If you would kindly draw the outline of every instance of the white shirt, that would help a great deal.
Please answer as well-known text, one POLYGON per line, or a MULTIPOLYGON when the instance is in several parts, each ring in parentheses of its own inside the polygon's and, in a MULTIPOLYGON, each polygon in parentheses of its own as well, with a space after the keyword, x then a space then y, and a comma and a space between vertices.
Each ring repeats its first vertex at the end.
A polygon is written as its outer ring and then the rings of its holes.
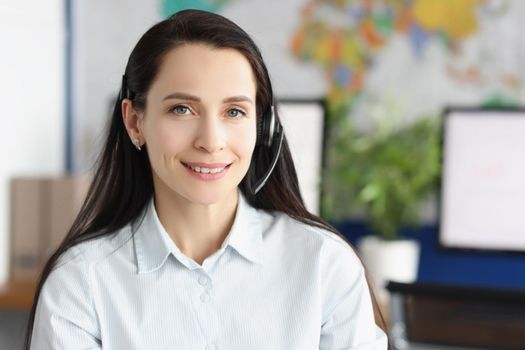
POLYGON ((247 349, 276 350, 339 349, 380 350, 387 349, 387 337, 375 324, 370 296, 360 261, 345 241, 333 233, 301 223, 282 213, 254 209, 241 194, 234 223, 220 249, 204 260, 202 266, 181 252, 160 223, 152 199, 141 219, 110 235, 79 244, 66 252, 43 286, 37 307, 31 349, 105 349, 109 350, 156 349, 191 349, 214 350, 247 349))

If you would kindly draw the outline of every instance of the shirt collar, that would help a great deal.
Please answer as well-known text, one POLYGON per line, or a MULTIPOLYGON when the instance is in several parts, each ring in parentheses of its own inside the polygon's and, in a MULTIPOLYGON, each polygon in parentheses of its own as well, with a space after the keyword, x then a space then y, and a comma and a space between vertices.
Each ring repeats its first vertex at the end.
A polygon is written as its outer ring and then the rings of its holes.
POLYGON ((250 205, 244 196, 239 190, 239 200, 235 218, 232 226, 228 235, 222 244, 221 249, 229 245, 245 258, 256 264, 262 264, 262 231, 263 231, 258 210, 250 205))
MULTIPOLYGON (((164 228, 159 219, 155 207, 153 197, 147 205, 141 219, 132 224, 132 228, 136 256, 137 268, 138 273, 142 273, 153 272, 163 265, 171 253, 185 265, 187 266, 190 259, 181 252, 164 228)), ((260 264, 262 260, 262 229, 258 211, 248 203, 243 194, 239 190, 239 199, 234 222, 220 249, 225 250, 228 246, 232 248, 246 259, 256 264, 260 264)))

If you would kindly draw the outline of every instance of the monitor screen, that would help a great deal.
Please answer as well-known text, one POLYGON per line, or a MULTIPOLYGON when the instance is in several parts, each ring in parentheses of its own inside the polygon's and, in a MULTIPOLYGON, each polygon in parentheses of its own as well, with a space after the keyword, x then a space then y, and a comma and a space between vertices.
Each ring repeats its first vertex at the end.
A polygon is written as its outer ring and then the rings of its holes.
POLYGON ((490 250, 525 251, 525 110, 503 110, 449 109, 445 115, 443 129, 443 165, 441 194, 440 243, 446 247, 490 250))
POLYGON ((324 147, 324 140, 325 110, 323 102, 319 100, 295 100, 279 99, 279 112, 280 118, 289 146, 297 173, 300 190, 307 209, 314 214, 319 215, 321 196, 320 192, 324 147))

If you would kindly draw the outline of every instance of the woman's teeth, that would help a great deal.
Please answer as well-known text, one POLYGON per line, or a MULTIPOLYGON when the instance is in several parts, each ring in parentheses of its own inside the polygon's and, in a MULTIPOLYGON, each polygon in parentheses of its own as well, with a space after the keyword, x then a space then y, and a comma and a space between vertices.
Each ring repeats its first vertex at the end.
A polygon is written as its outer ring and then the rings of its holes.
POLYGON ((209 174, 207 173, 212 173, 212 174, 220 172, 224 170, 225 168, 223 167, 219 168, 215 168, 197 167, 199 166, 194 167, 190 165, 188 166, 194 171, 200 173, 209 174))

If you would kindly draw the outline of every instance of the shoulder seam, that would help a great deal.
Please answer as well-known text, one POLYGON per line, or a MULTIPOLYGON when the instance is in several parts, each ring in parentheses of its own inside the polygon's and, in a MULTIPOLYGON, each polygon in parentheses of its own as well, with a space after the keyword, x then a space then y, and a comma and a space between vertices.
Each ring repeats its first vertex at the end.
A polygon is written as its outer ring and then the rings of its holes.
POLYGON ((304 226, 306 230, 313 233, 321 235, 324 237, 326 237, 331 240, 337 242, 337 243, 353 250, 345 240, 337 234, 325 228, 318 227, 305 223, 304 223, 285 214, 286 216, 295 222, 299 224, 304 226))

